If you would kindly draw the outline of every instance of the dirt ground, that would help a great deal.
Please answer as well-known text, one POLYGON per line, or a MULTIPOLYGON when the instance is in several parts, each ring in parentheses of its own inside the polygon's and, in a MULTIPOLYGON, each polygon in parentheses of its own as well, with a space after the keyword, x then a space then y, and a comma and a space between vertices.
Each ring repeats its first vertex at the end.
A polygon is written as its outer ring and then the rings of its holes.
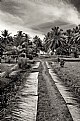
POLYGON ((56 86, 49 73, 45 63, 46 62, 42 61, 39 68, 39 79, 38 92, 39 96, 38 101, 38 106, 37 117, 37 121, 73 121, 68 109, 64 100, 60 94, 56 86))

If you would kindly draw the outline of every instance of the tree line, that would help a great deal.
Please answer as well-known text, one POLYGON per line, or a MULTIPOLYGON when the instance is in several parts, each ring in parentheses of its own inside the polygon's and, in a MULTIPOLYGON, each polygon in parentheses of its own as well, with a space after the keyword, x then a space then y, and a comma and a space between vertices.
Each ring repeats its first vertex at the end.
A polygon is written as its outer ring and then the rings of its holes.
POLYGON ((38 52, 42 49, 42 40, 38 37, 40 36, 35 35, 37 36, 34 36, 31 40, 31 38, 28 34, 21 32, 23 31, 18 31, 16 35, 12 36, 10 35, 12 34, 7 31, 9 30, 3 30, 5 31, 1 31, 0 42, 0 56, 2 57, 4 53, 7 53, 9 55, 10 54, 14 56, 15 58, 15 55, 18 55, 23 52, 24 54, 25 52, 27 56, 35 55, 36 57, 37 53, 38 52))
POLYGON ((75 57, 77 57, 77 52, 79 52, 80 50, 80 25, 76 26, 75 28, 66 30, 67 31, 64 31, 58 27, 54 27, 50 30, 52 31, 50 31, 45 35, 44 40, 44 47, 46 52, 48 52, 50 49, 53 53, 55 50, 56 54, 61 55, 68 55, 68 57, 71 53, 72 52, 73 52, 75 57))
POLYGON ((75 58, 76 57, 78 56, 78 52, 80 52, 80 25, 76 26, 75 28, 66 30, 67 31, 64 31, 58 27, 57 26, 50 29, 52 30, 46 33, 48 34, 45 34, 45 36, 43 40, 42 41, 38 35, 34 36, 31 40, 31 38, 28 34, 21 31, 18 31, 16 35, 12 36, 11 37, 11 33, 8 32, 8 30, 1 31, 0 42, 0 55, 2 58, 2 54, 3 56, 4 52, 8 52, 9 55, 9 51, 12 55, 18 55, 23 52, 25 52, 27 56, 28 55, 37 55, 37 51, 38 52, 41 50, 47 52, 51 51, 53 54, 55 51, 55 54, 62 55, 68 55, 68 56, 72 53, 74 53, 75 58))

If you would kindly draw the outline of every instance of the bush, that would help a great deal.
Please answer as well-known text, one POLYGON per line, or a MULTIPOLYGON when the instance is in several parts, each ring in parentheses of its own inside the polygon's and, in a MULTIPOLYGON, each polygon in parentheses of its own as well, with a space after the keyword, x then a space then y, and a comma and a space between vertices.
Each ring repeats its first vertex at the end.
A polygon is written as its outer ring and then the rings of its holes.
POLYGON ((29 64, 28 63, 25 67, 25 69, 27 69, 31 68, 31 65, 29 64))
POLYGON ((60 62, 60 66, 63 67, 64 67, 64 63, 65 63, 63 59, 61 59, 60 62))
POLYGON ((33 59, 33 57, 30 53, 29 55, 26 56, 31 60, 33 59))
POLYGON ((77 53, 77 51, 74 52, 74 57, 76 58, 80 58, 79 57, 77 53))
POLYGON ((18 64, 19 68, 25 68, 25 67, 27 64, 27 58, 20 57, 18 60, 18 64))

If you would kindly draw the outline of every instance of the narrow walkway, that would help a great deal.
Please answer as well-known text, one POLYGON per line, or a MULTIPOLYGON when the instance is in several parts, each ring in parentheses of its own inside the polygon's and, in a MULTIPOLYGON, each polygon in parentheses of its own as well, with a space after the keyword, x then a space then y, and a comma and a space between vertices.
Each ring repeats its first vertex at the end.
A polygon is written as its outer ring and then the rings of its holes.
POLYGON ((68 109, 64 100, 60 94, 55 84, 50 75, 48 71, 48 69, 45 62, 42 62, 43 70, 42 75, 44 78, 47 88, 48 92, 51 105, 51 107, 53 115, 53 121, 73 121, 68 109))

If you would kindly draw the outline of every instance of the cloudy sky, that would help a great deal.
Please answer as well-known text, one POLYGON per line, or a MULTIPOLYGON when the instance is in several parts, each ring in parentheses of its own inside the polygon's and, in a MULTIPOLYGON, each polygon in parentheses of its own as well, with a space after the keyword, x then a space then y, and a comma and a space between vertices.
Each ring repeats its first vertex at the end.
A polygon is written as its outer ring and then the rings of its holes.
POLYGON ((14 34, 19 30, 23 30, 23 31, 28 33, 32 36, 34 36, 36 34, 40 35, 40 37, 41 37, 54 26, 59 26, 64 29, 67 28, 72 27, 76 25, 80 24, 79 6, 78 1, 74 2, 75 0, 41 0, 0 0, 0 30, 8 29, 8 30, 14 34))

